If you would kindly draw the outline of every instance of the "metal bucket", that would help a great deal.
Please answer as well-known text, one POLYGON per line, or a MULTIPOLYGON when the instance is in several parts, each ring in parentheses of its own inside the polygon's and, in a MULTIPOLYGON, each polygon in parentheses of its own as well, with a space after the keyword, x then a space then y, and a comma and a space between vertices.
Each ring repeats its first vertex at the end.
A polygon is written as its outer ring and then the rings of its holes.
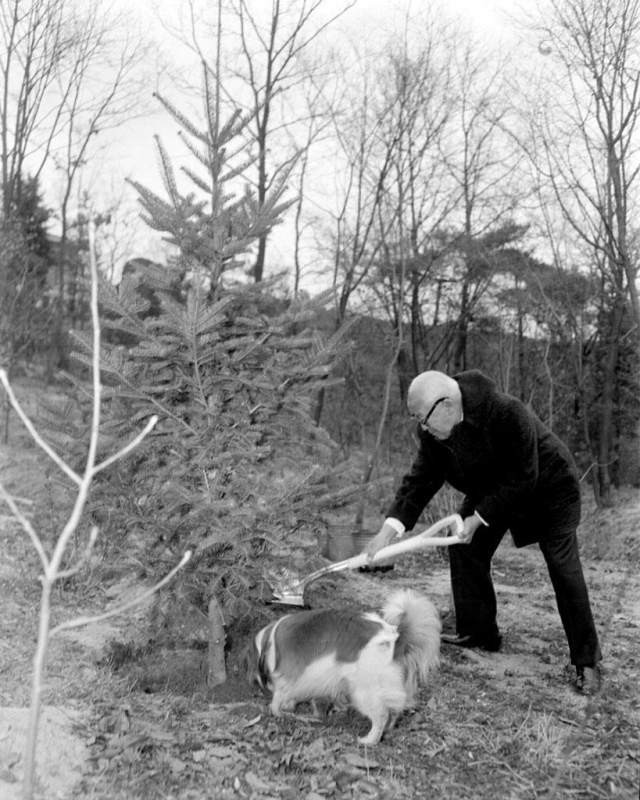
MULTIPOLYGON (((359 529, 355 529, 353 525, 335 525, 327 531, 325 547, 322 554, 326 556, 331 562, 338 562, 352 557, 361 553, 375 536, 377 532, 359 529)), ((362 567, 366 571, 386 571, 392 567, 393 562, 389 560, 378 564, 374 567, 362 567)))
POLYGON ((335 525, 327 530, 326 547, 326 555, 329 560, 333 562, 337 562, 351 558, 354 554, 353 525, 335 525))
POLYGON ((375 536, 377 534, 369 531, 359 530, 352 531, 353 551, 354 555, 361 553, 368 545, 375 536))

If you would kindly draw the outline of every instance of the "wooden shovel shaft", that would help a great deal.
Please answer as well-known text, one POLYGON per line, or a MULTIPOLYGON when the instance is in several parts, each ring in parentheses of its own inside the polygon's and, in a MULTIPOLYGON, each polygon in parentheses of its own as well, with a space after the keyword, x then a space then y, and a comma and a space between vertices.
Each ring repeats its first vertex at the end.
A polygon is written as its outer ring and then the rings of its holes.
POLYGON ((284 602, 292 605, 302 605, 304 589, 311 583, 326 575, 345 570, 351 570, 368 565, 374 565, 391 557, 433 546, 449 546, 461 543, 459 536, 463 530, 463 520, 458 514, 453 514, 444 518, 420 534, 386 546, 375 553, 371 560, 365 552, 350 558, 324 567, 299 580, 288 579, 286 587, 282 586, 280 591, 274 589, 274 594, 280 602, 284 602), (455 526, 458 535, 447 537, 434 537, 442 529, 455 526))

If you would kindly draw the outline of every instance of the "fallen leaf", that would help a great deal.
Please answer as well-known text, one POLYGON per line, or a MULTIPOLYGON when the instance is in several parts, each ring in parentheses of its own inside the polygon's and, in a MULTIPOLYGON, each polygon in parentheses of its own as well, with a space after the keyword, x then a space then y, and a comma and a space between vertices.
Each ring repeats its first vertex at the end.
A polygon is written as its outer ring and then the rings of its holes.
POLYGON ((171 756, 166 756, 165 761, 173 773, 178 774, 182 772, 187 768, 187 764, 183 761, 175 757, 171 756))
POLYGON ((157 726, 151 726, 147 725, 145 728, 145 732, 153 739, 157 741, 167 742, 172 743, 176 743, 176 736, 172 732, 157 726))
POLYGON ((206 751, 198 751, 205 753, 207 757, 212 757, 220 759, 232 758, 237 756, 237 751, 232 748, 228 747, 207 747, 206 751))
POLYGON ((130 729, 130 722, 131 708, 128 704, 124 704, 111 713, 101 718, 98 724, 99 729, 103 732, 122 734, 128 733, 130 729))
POLYGON ((225 733, 211 732, 206 735, 205 741, 210 742, 234 741, 239 737, 235 734, 230 732, 225 733))
POLYGON ((344 757, 346 762, 355 767, 362 769, 376 769, 380 767, 379 763, 366 757, 361 756, 358 754, 348 754, 344 757))
POLYGON ((109 742, 109 746, 99 755, 103 758, 112 758, 126 751, 133 751, 142 749, 149 741, 149 737, 143 732, 138 734, 128 734, 124 736, 113 737, 109 742))
POLYGON ((371 782, 363 780, 359 780, 351 787, 359 793, 357 796, 366 795, 364 796, 378 797, 379 790, 377 786, 371 782))
POLYGON ((347 791, 354 781, 358 779, 360 773, 353 771, 342 770, 333 777, 338 788, 342 792, 347 791))
POLYGON ((292 752, 287 754, 286 754, 281 758, 279 762, 279 766, 281 765, 287 768, 291 768, 291 763, 294 757, 294 753, 292 752))
POLYGON ((313 760, 323 755, 325 751, 325 743, 322 737, 320 737, 312 742, 312 743, 305 748, 304 755, 305 759, 313 760))
POLYGON ((264 791, 270 788, 270 784, 267 783, 256 775, 250 771, 245 773, 245 780, 250 787, 255 791, 264 791))

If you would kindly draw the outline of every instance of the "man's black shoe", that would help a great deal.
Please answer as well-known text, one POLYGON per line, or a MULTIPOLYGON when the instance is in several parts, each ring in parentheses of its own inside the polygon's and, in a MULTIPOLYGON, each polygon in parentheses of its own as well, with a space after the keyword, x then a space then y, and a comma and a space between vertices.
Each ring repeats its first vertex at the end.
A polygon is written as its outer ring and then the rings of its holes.
POLYGON ((576 666, 576 677, 573 684, 576 691, 580 694, 591 696, 597 694, 601 687, 602 681, 602 673, 598 663, 590 666, 576 666))
POLYGON ((480 637, 472 635, 464 636, 441 634, 441 642, 461 647, 470 648, 477 648, 492 652, 496 652, 500 649, 502 638, 499 634, 492 635, 487 637, 480 637))

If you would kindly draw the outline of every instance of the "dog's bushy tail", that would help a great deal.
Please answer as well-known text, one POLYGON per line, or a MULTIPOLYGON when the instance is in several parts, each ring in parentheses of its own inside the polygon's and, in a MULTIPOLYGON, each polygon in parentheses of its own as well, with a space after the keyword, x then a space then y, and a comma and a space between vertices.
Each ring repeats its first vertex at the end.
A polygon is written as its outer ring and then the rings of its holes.
POLYGON ((439 613, 433 603, 426 597, 412 590, 398 590, 389 596, 382 610, 382 616, 389 623, 397 627, 399 635, 395 645, 394 660, 402 663, 406 672, 406 685, 413 696, 417 688, 418 680, 426 682, 429 672, 437 667, 439 663, 441 624, 439 613))

